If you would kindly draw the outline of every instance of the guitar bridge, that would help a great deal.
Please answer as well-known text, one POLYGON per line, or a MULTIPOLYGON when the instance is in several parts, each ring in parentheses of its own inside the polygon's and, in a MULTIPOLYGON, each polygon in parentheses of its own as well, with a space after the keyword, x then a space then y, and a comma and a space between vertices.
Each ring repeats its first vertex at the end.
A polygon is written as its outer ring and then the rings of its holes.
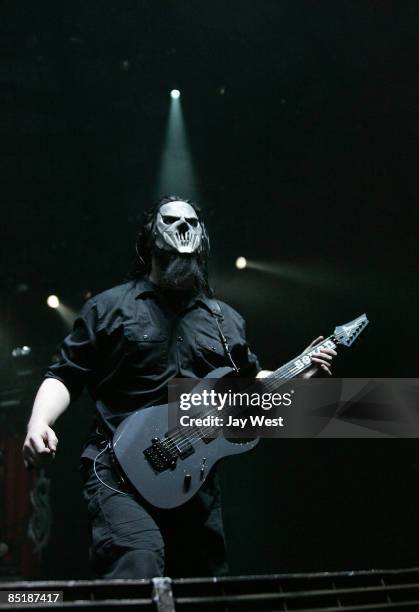
POLYGON ((194 453, 194 448, 188 441, 183 438, 179 438, 176 443, 169 437, 165 438, 167 439, 161 440, 155 437, 152 441, 152 445, 142 452, 152 467, 157 472, 161 472, 167 469, 175 469, 178 458, 184 459, 194 453))
POLYGON ((167 469, 174 469, 177 461, 177 455, 174 449, 171 449, 165 442, 155 437, 152 441, 152 445, 143 451, 145 457, 156 472, 161 472, 167 469))

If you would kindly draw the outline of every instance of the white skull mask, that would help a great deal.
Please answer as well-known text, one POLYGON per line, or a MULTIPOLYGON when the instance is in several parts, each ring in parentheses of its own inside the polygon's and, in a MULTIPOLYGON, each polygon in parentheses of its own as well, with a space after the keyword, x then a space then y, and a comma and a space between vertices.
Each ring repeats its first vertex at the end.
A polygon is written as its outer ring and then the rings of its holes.
POLYGON ((202 228, 195 211, 191 205, 182 201, 174 201, 163 205, 157 214, 153 232, 156 244, 159 248, 167 250, 174 250, 180 253, 194 253, 200 250, 203 232, 202 228))

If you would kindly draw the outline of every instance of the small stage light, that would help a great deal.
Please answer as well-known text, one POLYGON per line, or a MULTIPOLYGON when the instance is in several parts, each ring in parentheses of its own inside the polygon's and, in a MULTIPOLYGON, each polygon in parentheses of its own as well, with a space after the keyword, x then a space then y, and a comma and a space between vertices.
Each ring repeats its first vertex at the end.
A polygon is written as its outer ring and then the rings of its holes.
POLYGON ((181 95, 179 90, 175 89, 172 89, 170 93, 172 99, 178 99, 180 96, 181 95))
POLYGON ((31 349, 29 346, 25 345, 21 347, 17 347, 12 350, 12 356, 16 358, 29 355, 31 353, 31 349))
POLYGON ((54 295, 50 295, 47 299, 47 305, 52 308, 58 308, 60 304, 58 297, 54 295))
POLYGON ((245 257, 238 257, 235 262, 236 268, 240 270, 246 268, 247 264, 247 261, 245 257))

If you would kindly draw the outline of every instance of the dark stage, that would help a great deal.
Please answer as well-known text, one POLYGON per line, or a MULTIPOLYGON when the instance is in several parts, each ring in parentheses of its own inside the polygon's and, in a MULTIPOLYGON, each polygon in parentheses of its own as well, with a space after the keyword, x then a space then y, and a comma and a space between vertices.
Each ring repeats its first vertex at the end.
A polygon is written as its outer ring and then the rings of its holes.
MULTIPOLYGON (((26 471, 21 451, 36 391, 85 301, 125 281, 136 257, 135 246, 143 210, 169 193, 200 203, 210 239, 209 280, 216 298, 232 306, 245 319, 247 340, 263 369, 274 370, 298 354, 315 338, 366 312, 370 325, 351 349, 339 348, 332 376, 351 379, 413 379, 417 374, 418 325, 417 100, 414 84, 418 4, 412 1, 244 0, 201 2, 168 0, 27 2, 4 2, 0 27, 2 95, 2 297, 0 305, 0 581, 92 581, 96 576, 89 564, 88 522, 78 462, 96 407, 85 389, 53 426, 60 442, 55 460, 41 471, 26 471)), ((401 570, 418 567, 418 463, 418 426, 405 436, 263 439, 254 451, 223 461, 219 467, 230 576, 243 576, 243 582, 222 593, 243 595, 243 601, 224 601, 218 609, 298 609, 290 599, 250 608, 248 576, 264 577, 256 590, 272 577, 275 592, 288 592, 277 576, 315 574, 322 588, 335 589, 332 579, 324 586, 317 574, 401 570)), ((209 601, 179 605, 179 609, 207 610, 209 601)), ((417 584, 417 570, 411 570, 406 582, 417 584)), ((385 590, 387 604, 400 601, 385 590)), ((408 592, 419 607, 417 589, 408 592)), ((326 599, 321 605, 349 605, 326 599)))

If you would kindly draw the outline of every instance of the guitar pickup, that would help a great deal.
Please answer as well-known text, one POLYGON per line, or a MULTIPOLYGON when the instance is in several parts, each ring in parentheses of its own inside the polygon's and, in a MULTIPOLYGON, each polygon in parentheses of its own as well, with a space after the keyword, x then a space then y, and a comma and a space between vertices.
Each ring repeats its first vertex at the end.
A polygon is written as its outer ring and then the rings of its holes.
POLYGON ((175 441, 171 438, 167 438, 167 441, 170 445, 172 449, 172 452, 176 452, 178 456, 182 459, 184 459, 193 454, 195 450, 191 443, 183 437, 181 437, 175 441))

